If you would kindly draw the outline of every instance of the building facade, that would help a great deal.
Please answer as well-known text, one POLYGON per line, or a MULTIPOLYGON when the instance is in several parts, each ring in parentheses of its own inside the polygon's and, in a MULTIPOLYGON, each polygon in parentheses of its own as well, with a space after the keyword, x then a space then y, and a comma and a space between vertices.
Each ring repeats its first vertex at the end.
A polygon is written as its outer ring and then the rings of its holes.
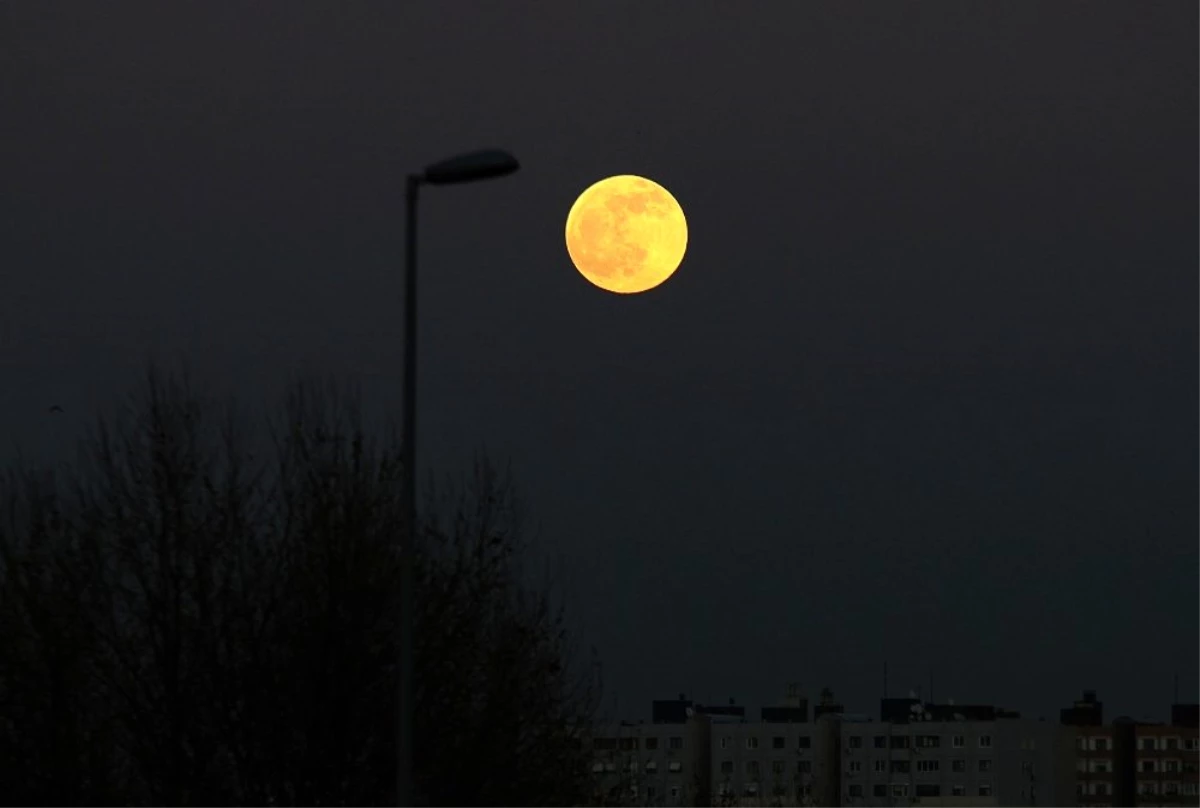
POLYGON ((659 806, 669 808, 680 806, 709 805, 711 801, 710 728, 709 718, 681 697, 678 701, 654 702, 655 719, 650 723, 622 722, 607 728, 591 739, 593 784, 597 802, 609 805, 659 806))
POLYGON ((1091 692, 1062 712, 1059 722, 1023 719, 1017 713, 985 705, 927 704, 915 698, 881 700, 879 720, 847 714, 827 691, 809 716, 808 702, 791 695, 784 705, 762 709, 757 720, 747 719, 744 706, 703 706, 684 699, 654 702, 651 722, 621 722, 591 739, 596 804, 640 806, 810 806, 1180 806, 1200 804, 1197 784, 1199 763, 1196 705, 1175 705, 1170 725, 1118 719, 1105 725, 1102 705, 1091 692))
POLYGON ((991 716, 981 720, 977 708, 965 708, 968 712, 952 712, 949 717, 914 701, 911 706, 922 708, 906 721, 842 722, 841 804, 849 806, 895 806, 1070 805, 1072 748, 1058 725, 1049 722, 1024 720, 1011 716, 995 718, 990 707, 983 710, 991 716))

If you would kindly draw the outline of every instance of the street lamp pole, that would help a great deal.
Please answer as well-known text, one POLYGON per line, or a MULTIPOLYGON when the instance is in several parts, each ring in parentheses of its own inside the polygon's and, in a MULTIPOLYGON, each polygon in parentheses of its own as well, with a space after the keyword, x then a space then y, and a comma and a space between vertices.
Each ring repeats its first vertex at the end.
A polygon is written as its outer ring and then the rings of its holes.
POLYGON ((400 564, 399 577, 398 697, 397 766, 396 801, 401 808, 414 805, 413 781, 413 728, 415 712, 414 661, 414 572, 417 529, 416 496, 416 477, 417 299, 417 206, 420 186, 424 184, 437 185, 458 184, 507 175, 518 170, 519 164, 511 154, 498 150, 486 150, 462 155, 429 166, 420 174, 408 175, 406 186, 405 325, 402 456, 404 468, 403 492, 404 523, 399 545, 400 564))
POLYGON ((413 806, 411 789, 412 779, 414 703, 413 664, 414 547, 416 536, 415 456, 416 406, 417 271, 416 266, 417 238, 416 234, 418 193, 421 179, 418 175, 408 175, 406 189, 405 306, 404 371, 402 441, 404 530, 401 540, 400 575, 400 624, 398 672, 399 698, 397 788, 397 806, 413 806))

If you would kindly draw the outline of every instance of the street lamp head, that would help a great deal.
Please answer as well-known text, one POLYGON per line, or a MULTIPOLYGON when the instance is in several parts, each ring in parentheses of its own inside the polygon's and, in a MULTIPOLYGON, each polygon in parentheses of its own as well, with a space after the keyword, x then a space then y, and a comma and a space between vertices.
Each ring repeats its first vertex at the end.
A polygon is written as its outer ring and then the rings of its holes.
POLYGON ((519 164, 515 157, 505 151, 492 149, 474 152, 456 156, 427 167, 420 178, 423 182, 435 185, 465 183, 508 175, 518 170, 519 164))

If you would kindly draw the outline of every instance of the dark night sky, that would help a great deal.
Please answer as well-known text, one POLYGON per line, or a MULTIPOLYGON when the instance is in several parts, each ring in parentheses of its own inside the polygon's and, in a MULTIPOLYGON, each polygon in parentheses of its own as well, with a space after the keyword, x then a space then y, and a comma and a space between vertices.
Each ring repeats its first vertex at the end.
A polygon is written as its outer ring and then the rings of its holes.
POLYGON ((549 551, 560 559, 577 623, 602 654, 620 714, 644 716, 650 699, 686 690, 703 700, 773 703, 792 679, 814 694, 826 682, 855 710, 874 713, 886 659, 896 695, 935 673, 935 696, 1002 704, 1042 716, 1097 687, 1110 712, 1163 719, 1177 672, 1183 699, 1196 699, 1198 618, 1197 5, 1189 2, 921 3, 677 2, 317 2, 301 0, 111 3, 44 1, 0 4, 0 441, 53 458, 89 414, 127 392, 150 353, 188 356, 201 376, 254 400, 298 370, 360 379, 374 406, 398 407, 402 327, 403 174, 459 151, 494 146, 513 149, 525 166, 515 177, 474 186, 429 189, 422 199, 421 463, 449 469, 480 443, 512 459, 549 551), (573 198, 594 180, 613 173, 641 173, 667 186, 689 214, 689 254, 672 280, 644 296, 611 296, 583 282, 567 260, 562 227, 573 198))

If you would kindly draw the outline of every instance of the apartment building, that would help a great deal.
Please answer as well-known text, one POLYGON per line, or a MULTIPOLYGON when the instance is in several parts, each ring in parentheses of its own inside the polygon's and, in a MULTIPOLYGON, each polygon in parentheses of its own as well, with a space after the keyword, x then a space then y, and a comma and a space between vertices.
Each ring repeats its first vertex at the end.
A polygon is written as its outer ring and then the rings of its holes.
POLYGON ((592 771, 597 799, 606 804, 660 806, 664 808, 709 804, 711 772, 710 757, 710 723, 703 707, 693 704, 682 696, 677 700, 653 702, 652 722, 621 722, 598 733, 591 741, 593 756, 592 771))
POLYGON ((1052 722, 1023 720, 1015 713, 982 705, 926 704, 911 698, 881 700, 881 721, 842 721, 840 727, 841 777, 840 804, 850 806, 897 806, 1070 805, 1072 749, 1059 726, 1052 722))
POLYGON ((620 722, 591 739, 597 801, 611 805, 675 806, 696 805, 735 807, 824 805, 835 806, 1177 806, 1198 804, 1197 705, 1174 705, 1170 724, 1154 724, 1121 718, 1105 725, 1102 704, 1091 691, 1061 714, 1059 722, 1022 719, 1018 713, 986 705, 929 704, 914 697, 881 699, 879 720, 846 713, 827 690, 809 714, 808 702, 792 692, 783 705, 763 708, 755 721, 739 705, 705 706, 683 698, 654 702, 651 722, 620 722))
POLYGON ((777 805, 827 805, 836 794, 838 775, 836 757, 837 715, 824 715, 810 723, 807 718, 807 706, 796 705, 791 707, 762 708, 760 721, 755 722, 714 716, 711 720, 712 795, 714 805, 738 806, 777 805))
POLYGON ((1196 705, 1173 704, 1170 724, 1157 724, 1121 718, 1104 725, 1102 705, 1089 690, 1073 708, 1063 710, 1062 722, 1069 725, 1075 749, 1075 802, 1081 806, 1167 806, 1196 805, 1200 796, 1197 781, 1200 764, 1196 705))
POLYGON ((1171 806, 1200 804, 1198 785, 1198 765, 1200 761, 1200 747, 1198 743, 1198 731, 1194 721, 1188 726, 1179 725, 1174 717, 1170 725, 1156 725, 1136 724, 1132 727, 1133 789, 1138 806, 1171 806))

